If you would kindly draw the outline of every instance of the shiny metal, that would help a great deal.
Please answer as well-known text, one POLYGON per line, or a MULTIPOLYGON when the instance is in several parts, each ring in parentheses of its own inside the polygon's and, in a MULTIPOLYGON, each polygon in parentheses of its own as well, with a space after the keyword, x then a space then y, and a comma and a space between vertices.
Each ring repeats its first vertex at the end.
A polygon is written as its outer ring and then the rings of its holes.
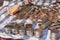
POLYGON ((44 29, 49 26, 50 26, 52 22, 50 21, 48 21, 40 26, 42 27, 40 28, 44 29))
POLYGON ((24 23, 17 23, 18 27, 18 34, 21 35, 25 35, 25 30, 24 23))
POLYGON ((18 34, 21 35, 25 35, 25 28, 27 27, 24 27, 24 23, 18 23, 18 34))
POLYGON ((24 27, 24 23, 18 23, 16 24, 20 27, 18 28, 23 27, 24 27))
POLYGON ((39 18, 37 22, 42 24, 48 21, 48 20, 47 16, 42 17, 40 20, 39 18))
POLYGON ((16 13, 16 18, 18 19, 22 19, 29 18, 29 17, 28 13, 29 15, 32 11, 30 10, 33 10, 31 6, 29 5, 27 5, 23 7, 18 13, 17 15, 16 13))
POLYGON ((34 31, 34 35, 36 38, 40 38, 42 34, 42 33, 39 29, 35 29, 34 31))
POLYGON ((4 29, 4 33, 9 34, 11 33, 11 29, 10 25, 6 25, 4 29))
POLYGON ((49 26, 47 27, 51 30, 58 29, 60 28, 60 23, 58 22, 54 23, 56 22, 51 22, 53 23, 49 26))
POLYGON ((52 12, 56 14, 53 14, 53 18, 52 22, 57 22, 58 20, 58 11, 56 11, 52 12))
POLYGON ((33 29, 31 28, 26 28, 26 34, 27 36, 32 37, 33 35, 33 29))
POLYGON ((32 26, 32 24, 26 24, 25 27, 27 28, 31 28, 32 26))
POLYGON ((18 34, 18 26, 16 22, 14 22, 10 24, 11 26, 11 33, 15 35, 18 34))
POLYGON ((19 29, 19 35, 25 35, 25 30, 21 29, 19 29))
POLYGON ((51 30, 51 32, 50 39, 53 40, 57 40, 57 38, 58 30, 54 29, 56 30, 51 30))
POLYGON ((12 34, 16 35, 17 33, 18 35, 18 29, 16 28, 12 28, 12 32, 11 30, 12 34))
POLYGON ((60 22, 55 22, 57 23, 52 23, 51 26, 59 26, 60 24, 60 22))
POLYGON ((28 11, 24 17, 26 19, 27 17, 28 19, 30 15, 33 14, 36 9, 36 7, 35 9, 33 5, 30 10, 29 9, 29 13, 28 11))
POLYGON ((32 24, 26 24, 26 35, 30 37, 33 36, 33 31, 32 24))
POLYGON ((51 21, 52 21, 53 17, 53 14, 51 9, 48 13, 48 20, 51 21))

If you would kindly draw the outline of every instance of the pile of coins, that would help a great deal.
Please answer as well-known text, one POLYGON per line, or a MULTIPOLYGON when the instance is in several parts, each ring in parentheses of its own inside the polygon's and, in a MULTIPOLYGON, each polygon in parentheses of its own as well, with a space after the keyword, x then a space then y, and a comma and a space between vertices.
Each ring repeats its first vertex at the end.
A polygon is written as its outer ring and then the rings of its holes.
POLYGON ((11 23, 10 25, 6 25, 4 29, 6 34, 12 34, 16 35, 17 34, 21 35, 25 35, 29 37, 36 36, 34 37, 40 38, 42 35, 42 31, 47 28, 50 30, 51 30, 51 40, 57 40, 57 35, 59 31, 58 30, 60 27, 60 10, 59 12, 60 7, 60 3, 55 3, 57 4, 52 7, 47 7, 49 6, 45 7, 41 6, 37 6, 30 4, 31 5, 26 5, 23 7, 22 8, 22 9, 16 12, 15 15, 17 20, 21 20, 22 19, 27 20, 31 20, 26 23, 11 23), (32 25, 33 25, 33 22, 36 22, 38 26, 36 27, 39 27, 34 29, 32 25), (58 6, 57 7, 57 5, 58 5, 58 6), (53 34, 54 34, 54 35, 53 36, 53 34))
POLYGON ((52 7, 46 7, 40 6, 30 5, 26 6, 28 5, 25 6, 19 11, 14 15, 16 15, 16 19, 20 19, 18 20, 22 19, 26 19, 25 20, 29 19, 33 21, 38 21, 36 22, 41 24, 41 26, 45 26, 46 27, 50 25, 50 24, 54 22, 55 23, 59 21, 60 20, 60 16, 59 9, 58 8, 60 7, 54 7, 57 5, 59 6, 60 4, 60 3, 56 3, 56 5, 52 7))
MULTIPOLYGON (((41 34, 41 30, 37 29, 33 29, 32 26, 32 24, 28 24, 24 25, 24 23, 12 23, 10 24, 5 26, 4 31, 4 33, 9 34, 17 35, 18 33, 21 37, 21 35, 24 36, 25 35, 29 37, 36 36, 34 37, 40 38, 41 34)), ((39 26, 40 26, 40 25, 39 24, 39 26)))

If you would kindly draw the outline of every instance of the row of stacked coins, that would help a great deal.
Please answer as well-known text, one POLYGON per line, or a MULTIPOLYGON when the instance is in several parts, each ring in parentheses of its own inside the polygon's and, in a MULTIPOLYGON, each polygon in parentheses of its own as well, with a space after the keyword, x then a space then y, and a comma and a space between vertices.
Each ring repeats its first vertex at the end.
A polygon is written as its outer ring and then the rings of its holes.
POLYGON ((40 28, 34 29, 32 28, 32 24, 26 24, 24 28, 24 24, 21 23, 20 24, 16 26, 16 23, 12 23, 9 28, 9 25, 4 28, 5 29, 5 33, 8 34, 10 33, 10 34, 14 34, 14 35, 19 34, 21 36, 22 35, 23 36, 23 35, 26 35, 30 37, 34 36, 38 38, 40 38, 41 37, 41 34, 44 28, 45 29, 45 27, 43 27, 49 25, 48 29, 49 28, 49 30, 51 30, 51 35, 50 36, 51 36, 51 40, 54 40, 55 39, 56 40, 57 39, 57 33, 58 33, 58 31, 57 28, 59 28, 60 26, 59 25, 60 23, 56 23, 54 24, 53 22, 51 26, 49 24, 51 24, 51 22, 48 22, 43 24, 45 26, 41 26, 41 24, 38 24, 38 26, 40 28), (12 26, 13 24, 14 26, 12 26), (48 23, 50 23, 48 24, 48 23), (45 24, 47 24, 45 25, 45 24), (19 27, 17 28, 17 27, 19 27), (54 35, 53 35, 54 34, 54 35))
MULTIPOLYGON (((33 37, 32 36, 39 38, 40 38, 40 34, 41 36, 40 31, 42 30, 38 29, 34 29, 32 28, 32 24, 26 24, 25 27, 23 23, 15 24, 17 23, 11 23, 10 25, 6 25, 4 29, 4 32, 7 34, 11 34, 15 35, 19 34, 20 36, 23 35, 21 36, 26 35, 29 37, 33 37)), ((40 25, 39 24, 39 26, 40 26, 40 25)))

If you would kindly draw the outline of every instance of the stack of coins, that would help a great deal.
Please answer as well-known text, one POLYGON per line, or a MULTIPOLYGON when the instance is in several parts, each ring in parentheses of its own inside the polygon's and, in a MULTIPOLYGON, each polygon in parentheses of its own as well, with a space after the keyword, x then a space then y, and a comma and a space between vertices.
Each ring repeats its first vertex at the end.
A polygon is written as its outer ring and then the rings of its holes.
POLYGON ((10 34, 11 32, 11 26, 10 25, 6 25, 4 29, 4 31, 6 34, 10 34))
POLYGON ((18 27, 17 23, 12 23, 10 24, 11 26, 11 30, 12 34, 16 35, 17 33, 18 35, 18 27))
POLYGON ((33 36, 33 31, 32 24, 26 24, 26 35, 30 37, 33 36))
POLYGON ((19 35, 25 35, 25 28, 23 23, 19 23, 19 29, 18 27, 19 31, 19 35))

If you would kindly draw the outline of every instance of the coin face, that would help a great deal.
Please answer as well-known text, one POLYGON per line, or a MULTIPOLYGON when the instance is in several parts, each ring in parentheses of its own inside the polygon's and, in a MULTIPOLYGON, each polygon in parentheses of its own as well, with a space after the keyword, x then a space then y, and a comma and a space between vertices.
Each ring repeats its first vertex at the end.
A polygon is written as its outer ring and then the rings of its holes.
POLYGON ((6 25, 4 28, 4 32, 7 34, 10 34, 11 33, 11 29, 10 25, 6 25))
POLYGON ((29 27, 30 28, 26 28, 26 32, 27 36, 31 37, 32 35, 33 37, 33 28, 29 27))
POLYGON ((40 38, 42 34, 42 30, 41 32, 40 29, 34 29, 34 35, 36 38, 40 38))
POLYGON ((11 28, 4 28, 5 33, 10 34, 11 32, 11 28))
POLYGON ((33 37, 33 32, 31 31, 26 31, 27 36, 31 37, 32 35, 33 37))
POLYGON ((13 28, 12 30, 12 34, 18 34, 18 30, 13 28))
POLYGON ((23 36, 24 34, 25 36, 25 28, 23 23, 18 23, 19 27, 18 26, 19 31, 18 29, 18 34, 23 36))
POLYGON ((56 40, 57 38, 57 33, 51 32, 51 37, 50 35, 51 39, 52 40, 56 40))
POLYGON ((19 34, 21 35, 25 35, 25 30, 19 30, 19 34))
POLYGON ((34 34, 34 36, 38 38, 40 37, 40 33, 36 31, 34 31, 35 36, 34 34))

